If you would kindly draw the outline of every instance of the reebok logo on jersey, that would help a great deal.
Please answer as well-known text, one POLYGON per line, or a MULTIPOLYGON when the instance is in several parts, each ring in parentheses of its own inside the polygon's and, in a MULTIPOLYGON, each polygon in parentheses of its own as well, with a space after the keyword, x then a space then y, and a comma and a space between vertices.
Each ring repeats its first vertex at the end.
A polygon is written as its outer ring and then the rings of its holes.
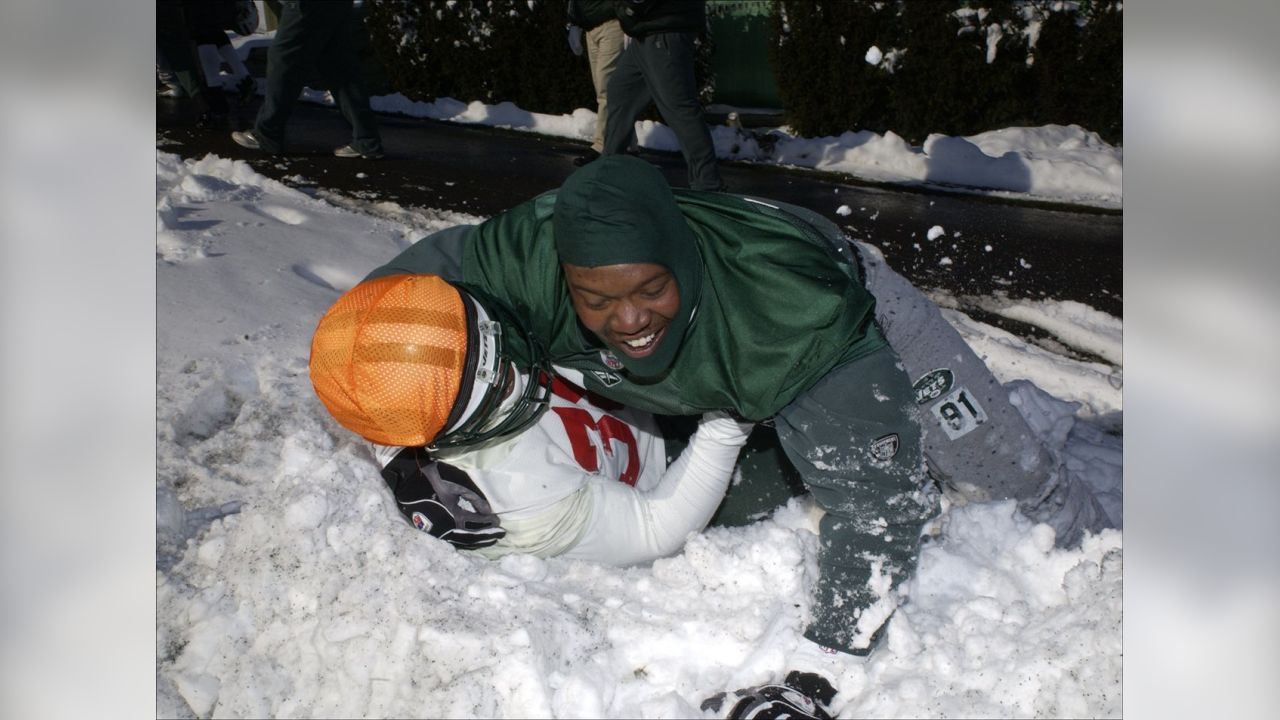
POLYGON ((590 372, 604 387, 611 387, 622 382, 622 378, 613 372, 609 372, 592 370, 590 372))

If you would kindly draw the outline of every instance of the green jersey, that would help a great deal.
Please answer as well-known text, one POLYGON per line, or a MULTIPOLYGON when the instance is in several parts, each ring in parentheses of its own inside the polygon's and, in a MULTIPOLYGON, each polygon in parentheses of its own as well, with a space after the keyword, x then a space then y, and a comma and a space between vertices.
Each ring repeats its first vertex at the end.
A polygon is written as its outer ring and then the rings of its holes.
POLYGON ((369 276, 434 273, 462 283, 504 306, 543 348, 555 364, 580 370, 589 388, 606 397, 654 413, 683 415, 727 409, 756 422, 771 417, 838 365, 867 355, 886 345, 874 322, 874 301, 860 281, 857 265, 839 230, 818 215, 777 203, 728 194, 673 190, 676 203, 692 234, 704 267, 700 293, 692 318, 671 367, 655 377, 638 377, 627 371, 603 343, 579 324, 565 284, 553 235, 554 192, 545 194, 474 226, 451 229, 426 237, 369 276))

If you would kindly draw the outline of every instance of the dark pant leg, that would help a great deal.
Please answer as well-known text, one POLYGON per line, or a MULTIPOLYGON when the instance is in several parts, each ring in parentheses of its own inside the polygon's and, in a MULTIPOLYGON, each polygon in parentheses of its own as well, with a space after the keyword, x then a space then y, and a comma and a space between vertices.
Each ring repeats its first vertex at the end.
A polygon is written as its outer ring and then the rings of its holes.
POLYGON ((968 499, 976 501, 1010 499, 1027 500, 1041 495, 1053 469, 1052 459, 1018 410, 1011 404, 1008 392, 941 313, 939 307, 887 264, 874 247, 855 243, 861 261, 866 289, 875 297, 878 324, 916 387, 924 428, 924 449, 931 475, 943 485, 958 486, 968 499))
POLYGON ((775 420, 781 443, 825 514, 820 523, 818 562, 820 573, 811 609, 813 618, 804 635, 819 644, 849 652, 865 653, 874 637, 897 606, 893 589, 914 569, 922 526, 937 511, 937 495, 929 491, 921 453, 921 435, 911 385, 892 351, 887 346, 869 356, 843 364, 784 409, 775 420))
POLYGON ((268 59, 265 98, 256 118, 254 130, 266 152, 283 152, 286 123, 303 87, 307 71, 314 66, 334 29, 331 20, 334 11, 330 6, 338 6, 344 3, 311 2, 303 3, 296 0, 290 0, 282 3, 280 23, 276 36, 268 51, 268 59))
POLYGON ((1009 392, 943 316, 939 308, 886 263, 876 248, 858 242, 856 246, 865 274, 865 285, 876 299, 877 321, 916 387, 924 428, 924 450, 930 474, 945 487, 969 501, 1016 499, 1024 515, 1054 527, 1060 547, 1075 545, 1085 530, 1095 532, 1117 524, 1082 478, 1052 456, 1010 399, 1009 392))
POLYGON ((350 3, 334 3, 339 11, 333 19, 334 29, 329 42, 319 57, 319 69, 329 86, 340 111, 352 128, 352 146, 358 151, 368 154, 382 151, 382 143, 375 116, 371 108, 355 46, 356 18, 350 3))
POLYGON ((640 63, 651 94, 664 120, 676 135, 686 162, 690 187, 696 190, 722 190, 723 186, 716 162, 715 148, 699 102, 694 71, 695 49, 694 35, 690 33, 661 33, 648 36, 638 43, 640 63))
POLYGON ((651 95, 639 63, 638 52, 639 41, 634 38, 619 58, 617 65, 608 82, 606 91, 609 107, 604 137, 602 155, 619 154, 625 152, 634 135, 635 121, 651 100, 651 95))
POLYGON ((162 54, 183 90, 189 97, 198 98, 203 96, 205 85, 196 54, 195 46, 188 27, 182 4, 175 1, 157 2, 156 9, 157 50, 162 54))

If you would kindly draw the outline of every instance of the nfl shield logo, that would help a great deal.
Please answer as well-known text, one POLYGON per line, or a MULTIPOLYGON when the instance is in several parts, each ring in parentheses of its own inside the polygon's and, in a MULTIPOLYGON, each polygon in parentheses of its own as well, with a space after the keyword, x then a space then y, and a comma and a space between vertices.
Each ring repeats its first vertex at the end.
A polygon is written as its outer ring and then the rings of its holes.
POLYGON ((900 442, 898 434, 890 434, 877 439, 872 442, 870 447, 871 455, 875 460, 883 462, 890 460, 896 455, 899 449, 900 442))
POLYGON ((602 350, 600 353, 601 362, 607 367, 613 370, 621 370, 624 366, 622 362, 609 350, 602 350))

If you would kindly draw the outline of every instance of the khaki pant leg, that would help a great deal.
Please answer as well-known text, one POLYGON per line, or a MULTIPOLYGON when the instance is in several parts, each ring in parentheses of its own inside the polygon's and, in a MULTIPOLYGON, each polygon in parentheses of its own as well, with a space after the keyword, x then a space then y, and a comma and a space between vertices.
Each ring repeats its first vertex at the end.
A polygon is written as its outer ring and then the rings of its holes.
POLYGON ((609 77, 613 72, 624 47, 625 36, 617 20, 610 20, 586 32, 585 36, 589 63, 591 69, 593 86, 596 92, 597 108, 597 118, 594 138, 591 147, 597 152, 602 152, 605 125, 607 120, 607 88, 609 77))

